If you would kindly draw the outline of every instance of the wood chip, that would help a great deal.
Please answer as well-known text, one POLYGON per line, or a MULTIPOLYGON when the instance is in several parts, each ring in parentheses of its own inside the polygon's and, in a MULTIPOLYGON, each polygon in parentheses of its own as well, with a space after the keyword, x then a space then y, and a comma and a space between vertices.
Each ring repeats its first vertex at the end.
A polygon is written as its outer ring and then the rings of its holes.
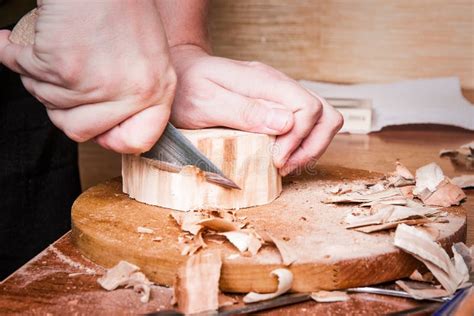
POLYGON ((399 280, 394 282, 403 290, 408 293, 412 298, 420 300, 434 298, 442 297, 450 295, 445 289, 436 287, 436 286, 430 284, 418 282, 412 282, 399 280))
POLYGON ((278 283, 276 291, 272 293, 267 293, 263 294, 254 292, 251 292, 245 295, 243 299, 244 303, 253 303, 267 300, 272 299, 281 295, 285 293, 291 289, 293 281, 293 276, 292 272, 286 269, 281 268, 273 270, 270 274, 278 278, 278 283))
POLYGON ((474 175, 460 175, 462 176, 455 177, 451 179, 451 182, 462 189, 469 188, 474 188, 474 175))
POLYGON ((202 220, 197 222, 196 224, 201 226, 218 232, 221 232, 236 231, 240 228, 233 223, 228 220, 221 218, 216 218, 211 218, 202 220))
POLYGON ((437 280, 441 283, 443 287, 449 294, 453 294, 457 288, 461 286, 465 277, 462 273, 457 271, 454 265, 445 250, 428 235, 424 232, 413 227, 403 224, 399 224, 396 230, 394 240, 394 245, 411 254, 416 258, 425 264, 427 268, 431 271, 437 280))
POLYGON ((186 212, 174 211, 170 213, 172 217, 176 222, 180 226, 181 230, 188 232, 195 235, 202 229, 201 225, 197 224, 198 222, 207 218, 208 216, 201 212, 196 212, 192 211, 186 212))
POLYGON ((174 285, 174 300, 182 312, 186 314, 199 313, 210 311, 217 310, 219 306, 219 285, 220 273, 222 264, 220 252, 215 250, 207 250, 189 257, 184 266, 180 268, 176 277, 174 285))
POLYGON ((153 283, 149 281, 146 277, 142 272, 138 272, 139 267, 125 261, 120 261, 117 265, 106 271, 106 274, 97 280, 101 287, 109 291, 114 290, 121 286, 128 287, 133 287, 134 291, 142 294, 140 300, 144 303, 149 302, 150 292, 150 287, 153 283))
POLYGON ((311 294, 311 298, 315 301, 321 303, 339 302, 343 302, 349 300, 350 297, 345 292, 341 291, 317 291, 319 292, 314 292, 311 294))
POLYGON ((137 227, 137 229, 138 234, 139 233, 148 234, 153 234, 154 232, 154 230, 153 229, 141 226, 137 227))
POLYGON ((396 167, 395 174, 407 180, 415 180, 415 178, 413 174, 401 163, 398 160, 396 163, 396 167))
POLYGON ((267 234, 279 252, 282 259, 282 261, 285 266, 289 266, 290 265, 297 260, 297 256, 294 250, 289 246, 287 242, 268 233, 267 234))
POLYGON ((441 183, 433 193, 425 197, 421 197, 422 201, 427 205, 435 206, 448 207, 454 205, 459 205, 461 201, 465 199, 466 196, 462 189, 446 180, 441 183))
POLYGON ((163 237, 161 237, 157 236, 159 237, 155 237, 151 240, 157 242, 161 242, 163 239, 163 237))
POLYGON ((444 174, 441 168, 437 164, 433 162, 417 169, 416 172, 416 185, 413 191, 416 196, 425 190, 433 192, 437 189, 438 184, 444 180, 445 178, 444 174))
POLYGON ((250 242, 251 238, 250 234, 244 232, 238 231, 229 231, 231 232, 227 232, 219 233, 222 235, 226 237, 229 242, 237 248, 240 252, 244 252, 248 249, 250 242))
POLYGON ((327 197, 322 203, 367 203, 375 201, 391 200, 396 199, 403 199, 401 192, 398 188, 390 188, 385 190, 374 193, 363 194, 362 192, 354 192, 346 194, 340 195, 335 195, 327 197))
POLYGON ((417 270, 415 270, 409 277, 410 280, 421 282, 426 282, 431 283, 434 281, 434 277, 432 273, 430 272, 423 273, 423 274, 417 270))
POLYGON ((388 223, 381 224, 377 225, 373 225, 355 228, 354 230, 366 233, 371 233, 390 229, 395 228, 400 224, 413 225, 422 225, 427 223, 431 223, 434 222, 426 218, 419 218, 421 219, 404 220, 388 223))

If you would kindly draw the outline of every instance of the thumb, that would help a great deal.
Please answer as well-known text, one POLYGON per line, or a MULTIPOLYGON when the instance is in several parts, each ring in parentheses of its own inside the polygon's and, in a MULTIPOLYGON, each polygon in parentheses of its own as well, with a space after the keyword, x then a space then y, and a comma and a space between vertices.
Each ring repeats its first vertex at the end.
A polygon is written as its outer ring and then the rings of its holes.
POLYGON ((222 89, 218 92, 212 106, 210 107, 205 107, 207 113, 202 114, 206 117, 211 126, 223 126, 250 132, 262 133, 272 135, 281 135, 286 133, 291 130, 294 124, 294 118, 293 113, 280 104, 265 100, 251 98, 222 89))

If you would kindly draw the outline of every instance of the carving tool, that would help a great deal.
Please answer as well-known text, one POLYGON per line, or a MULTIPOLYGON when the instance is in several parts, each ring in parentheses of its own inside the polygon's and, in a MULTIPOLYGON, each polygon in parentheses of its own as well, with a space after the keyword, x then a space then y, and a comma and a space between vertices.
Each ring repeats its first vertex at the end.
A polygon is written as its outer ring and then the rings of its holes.
MULTIPOLYGON (((158 168, 174 172, 179 172, 184 166, 191 165, 196 167, 203 171, 207 181, 227 188, 236 189, 240 189, 234 182, 223 175, 222 171, 218 168, 206 157, 170 123, 168 123, 161 137, 151 150, 142 154, 142 156, 149 159, 152 164, 158 168)), ((17 24, 10 35, 10 40, 15 43, 24 45, 33 44, 35 35, 34 28, 37 17, 36 10, 33 10, 22 18, 17 24)))
POLYGON ((227 188, 240 189, 233 181, 225 177, 221 171, 205 156, 180 132, 170 123, 168 123, 162 135, 156 144, 147 152, 140 155, 147 158, 151 164, 162 170, 173 172, 179 172, 185 166, 191 165, 196 167, 203 171, 207 181, 220 185, 227 188))

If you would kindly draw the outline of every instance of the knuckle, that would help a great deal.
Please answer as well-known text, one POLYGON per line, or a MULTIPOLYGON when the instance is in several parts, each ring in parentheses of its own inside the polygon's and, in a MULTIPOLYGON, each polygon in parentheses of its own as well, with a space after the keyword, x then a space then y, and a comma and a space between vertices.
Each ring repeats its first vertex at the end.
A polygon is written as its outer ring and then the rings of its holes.
POLYGON ((261 115, 259 115, 258 111, 259 107, 256 103, 251 100, 249 100, 249 101, 242 109, 240 113, 240 118, 241 120, 248 129, 252 129, 252 128, 256 127, 258 119, 261 115))
POLYGON ((67 87, 72 87, 76 86, 79 82, 80 74, 82 66, 81 61, 77 58, 68 58, 60 60, 57 64, 58 68, 57 76, 59 80, 67 87))
POLYGON ((133 80, 134 90, 134 94, 138 102, 138 104, 148 106, 165 102, 166 103, 170 103, 175 93, 177 85, 177 77, 175 71, 171 66, 163 72, 157 72, 148 70, 144 71, 133 80))
POLYGON ((334 131, 338 131, 343 127, 344 123, 344 119, 342 115, 342 114, 337 111, 334 111, 334 116, 332 120, 332 124, 333 128, 334 131))
POLYGON ((307 111, 309 116, 312 120, 316 120, 320 117, 322 110, 322 104, 319 100, 312 98, 311 98, 304 103, 304 107, 307 111))

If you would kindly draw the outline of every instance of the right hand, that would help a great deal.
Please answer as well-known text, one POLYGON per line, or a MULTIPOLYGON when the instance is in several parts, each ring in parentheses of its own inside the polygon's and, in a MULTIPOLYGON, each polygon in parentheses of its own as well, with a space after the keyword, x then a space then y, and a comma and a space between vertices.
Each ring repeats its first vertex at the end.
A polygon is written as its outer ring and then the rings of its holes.
POLYGON ((38 0, 38 20, 36 26, 35 44, 24 46, 12 43, 9 39, 10 31, 0 30, 0 62, 20 75, 27 90, 46 106, 51 121, 72 139, 81 142, 94 138, 103 147, 124 153, 140 153, 151 148, 163 131, 169 118, 176 85, 176 75, 170 62, 166 36, 154 1, 113 1, 107 0, 87 2, 75 0, 38 0))

